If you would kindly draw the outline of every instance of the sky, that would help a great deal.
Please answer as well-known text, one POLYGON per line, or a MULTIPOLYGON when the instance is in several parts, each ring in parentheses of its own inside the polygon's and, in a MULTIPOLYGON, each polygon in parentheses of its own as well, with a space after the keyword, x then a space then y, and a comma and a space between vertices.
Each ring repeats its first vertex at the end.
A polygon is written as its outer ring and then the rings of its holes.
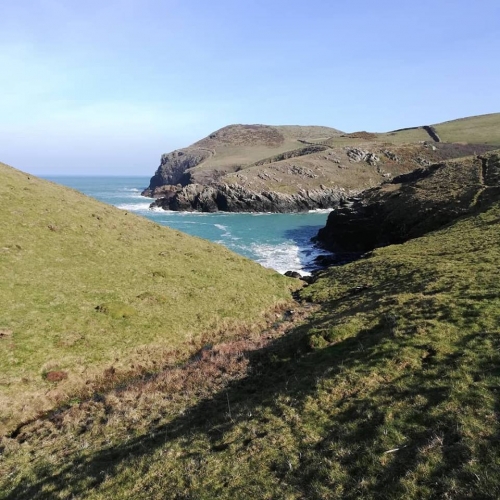
POLYGON ((472 115, 500 112, 500 2, 496 0, 307 0, 85 0, 0 0, 0 161, 36 175, 152 175, 159 164, 161 154, 188 145, 231 123, 326 125, 349 132, 363 130, 382 132, 399 128, 434 123, 472 115))

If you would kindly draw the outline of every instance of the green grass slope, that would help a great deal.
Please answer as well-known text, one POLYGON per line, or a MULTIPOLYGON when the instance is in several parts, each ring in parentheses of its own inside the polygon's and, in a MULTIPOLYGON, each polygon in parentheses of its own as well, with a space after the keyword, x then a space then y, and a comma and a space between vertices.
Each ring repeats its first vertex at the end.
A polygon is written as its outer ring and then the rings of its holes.
POLYGON ((168 354, 181 358, 202 343, 230 335, 247 325, 262 322, 265 311, 290 298, 289 280, 219 246, 157 225, 144 219, 93 200, 77 192, 33 177, 0 163, 0 269, 0 427, 5 430, 67 400, 117 379, 156 370, 168 354))
POLYGON ((301 291, 302 302, 291 315, 297 315, 313 301, 322 307, 285 336, 272 337, 266 344, 223 343, 204 350, 192 363, 166 370, 160 376, 105 393, 26 426, 19 434, 3 441, 3 460, 0 464, 0 498, 143 498, 379 499, 473 498, 492 499, 500 498, 500 425, 498 421, 500 381, 500 206, 497 201, 484 212, 464 218, 447 227, 401 245, 378 249, 365 259, 323 272, 317 282, 301 291))
POLYGON ((333 128, 317 126, 278 126, 256 125, 230 125, 211 134, 207 137, 195 143, 191 147, 199 147, 211 150, 215 153, 198 166, 194 167, 191 171, 194 178, 202 177, 204 172, 217 172, 231 171, 275 155, 300 148, 304 146, 303 140, 322 140, 341 134, 338 130, 333 128))
POLYGON ((500 146, 500 113, 493 113, 484 115, 469 117, 461 119, 449 121, 434 125, 435 129, 443 142, 462 142, 476 144, 487 144, 496 146, 500 146))

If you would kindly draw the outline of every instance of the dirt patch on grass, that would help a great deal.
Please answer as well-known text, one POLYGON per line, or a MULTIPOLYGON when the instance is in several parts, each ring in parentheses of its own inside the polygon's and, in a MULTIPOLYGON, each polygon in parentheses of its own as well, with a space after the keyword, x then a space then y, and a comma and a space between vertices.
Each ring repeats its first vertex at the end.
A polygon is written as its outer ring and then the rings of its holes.
POLYGON ((68 378, 68 373, 64 371, 51 371, 45 374, 45 379, 50 382, 59 382, 68 378))
POLYGON ((12 337, 13 332, 11 331, 13 330, 4 329, 0 329, 0 340, 5 339, 12 337))

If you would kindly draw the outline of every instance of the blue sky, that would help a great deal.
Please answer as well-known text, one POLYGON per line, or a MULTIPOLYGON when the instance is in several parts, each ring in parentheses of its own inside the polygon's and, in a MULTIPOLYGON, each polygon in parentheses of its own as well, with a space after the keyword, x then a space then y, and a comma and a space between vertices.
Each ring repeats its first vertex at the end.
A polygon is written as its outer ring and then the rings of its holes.
POLYGON ((153 175, 162 153, 187 145, 230 123, 326 125, 348 131, 385 131, 402 127, 439 122, 460 117, 500 111, 500 2, 496 0, 419 0, 356 0, 265 0, 103 0, 19 0, 0 4, 0 161, 35 174, 80 174, 153 175))

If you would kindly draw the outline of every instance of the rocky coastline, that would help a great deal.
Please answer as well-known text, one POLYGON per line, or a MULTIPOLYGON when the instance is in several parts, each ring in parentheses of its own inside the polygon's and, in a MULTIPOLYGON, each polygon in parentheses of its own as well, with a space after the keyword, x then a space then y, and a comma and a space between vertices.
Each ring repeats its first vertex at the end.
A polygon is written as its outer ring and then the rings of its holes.
POLYGON ((215 212, 219 211, 232 212, 274 212, 279 213, 302 212, 318 209, 327 209, 337 206, 346 196, 345 191, 338 189, 323 188, 308 190, 301 190, 293 194, 287 194, 270 191, 256 192, 238 185, 218 184, 208 185, 190 184, 186 186, 164 186, 159 190, 155 190, 155 195, 159 197, 151 204, 151 208, 159 207, 166 210, 183 211, 215 212))
POLYGON ((330 213, 325 227, 320 230, 315 240, 325 248, 335 252, 366 252, 378 247, 403 242, 423 235, 440 228, 460 217, 482 210, 500 198, 500 151, 496 150, 486 154, 438 163, 395 178, 382 186, 364 191, 355 197, 349 197, 340 201, 339 206, 330 213))

